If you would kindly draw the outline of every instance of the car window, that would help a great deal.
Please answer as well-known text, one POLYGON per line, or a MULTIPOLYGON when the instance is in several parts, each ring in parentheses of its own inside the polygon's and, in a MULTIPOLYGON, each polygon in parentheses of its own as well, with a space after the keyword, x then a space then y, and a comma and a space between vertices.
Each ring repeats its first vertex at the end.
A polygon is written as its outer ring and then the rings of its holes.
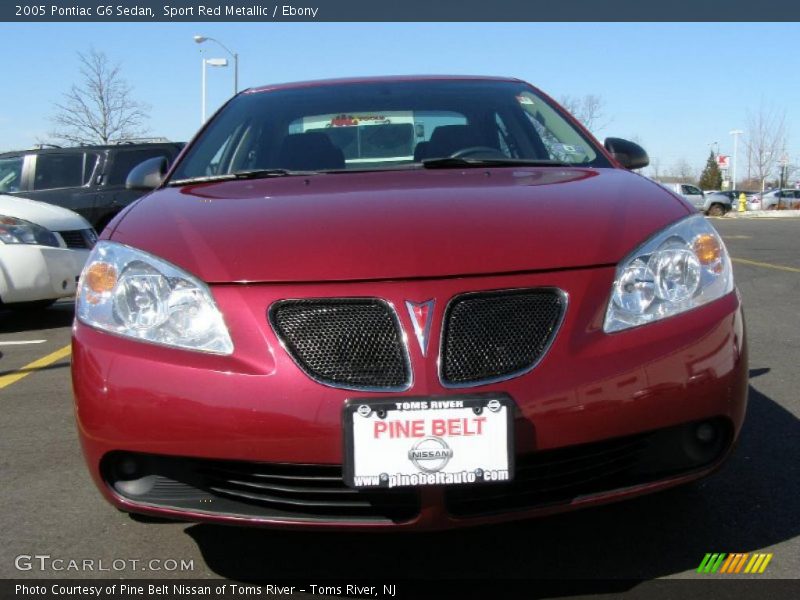
POLYGON ((56 153, 41 154, 37 156, 33 186, 33 190, 41 190, 71 187, 80 187, 88 182, 98 158, 97 154, 81 152, 77 153, 66 153, 62 154, 56 153))
POLYGON ((702 192, 697 188, 693 186, 689 185, 682 185, 682 193, 688 195, 702 195, 702 192))
POLYGON ((133 168, 148 159, 158 157, 163 157, 169 160, 171 155, 168 149, 164 148, 143 148, 137 149, 113 151, 111 155, 111 166, 106 178, 106 185, 124 185, 128 175, 133 168))
POLYGON ((528 86, 519 82, 475 81, 401 81, 317 86, 250 92, 236 97, 223 108, 189 150, 173 174, 173 180, 228 174, 238 171, 266 169, 311 170, 373 169, 413 167, 426 159, 466 155, 477 158, 507 158, 556 161, 590 166, 611 167, 600 151, 555 108, 528 86))
POLYGON ((94 153, 88 152, 84 155, 83 174, 83 185, 90 183, 100 157, 100 153, 94 153))
POLYGON ((0 159, 0 192, 14 192, 19 191, 21 182, 23 162, 24 157, 20 156, 18 157, 13 157, 0 159))
MULTIPOLYGON (((417 130, 430 130, 430 122, 426 128, 422 115, 418 117, 409 111, 389 111, 377 113, 363 113, 316 115, 295 119, 288 127, 287 134, 322 133, 330 139, 331 143, 342 151, 346 165, 353 165, 379 161, 395 161, 412 160, 417 141, 425 141, 424 138, 417 139, 417 130)), ((426 120, 436 116, 428 114, 426 120)))

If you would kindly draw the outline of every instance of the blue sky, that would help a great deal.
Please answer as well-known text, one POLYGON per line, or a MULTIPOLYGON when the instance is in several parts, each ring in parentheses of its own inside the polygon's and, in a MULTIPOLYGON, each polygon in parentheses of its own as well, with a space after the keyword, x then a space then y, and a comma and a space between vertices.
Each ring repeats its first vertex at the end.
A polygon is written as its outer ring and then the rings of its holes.
MULTIPOLYGON (((29 147, 47 134, 54 103, 78 76, 76 52, 95 47, 123 65, 123 74, 135 90, 135 97, 152 105, 151 134, 178 140, 190 139, 200 124, 200 47, 191 40, 194 33, 215 37, 240 54, 240 87, 286 81, 356 75, 435 73, 509 75, 525 79, 553 96, 595 94, 602 96, 609 125, 599 132, 600 136, 637 137, 664 169, 684 157, 699 171, 713 142, 719 142, 721 153, 732 153, 731 129, 746 129, 747 111, 757 111, 761 102, 787 112, 789 157, 796 163, 800 158, 800 96, 800 78, 793 72, 800 24, 664 24, 573 24, 517 23, 513 24, 289 23, 26 24, 2 23, 0 29, 4 57, 4 93, 0 94, 0 150, 29 147)), ((209 69, 208 89, 209 112, 221 104, 232 91, 232 69, 209 69)), ((225 53, 206 43, 206 57, 222 57, 225 53)), ((740 175, 744 167, 740 144, 740 175)))

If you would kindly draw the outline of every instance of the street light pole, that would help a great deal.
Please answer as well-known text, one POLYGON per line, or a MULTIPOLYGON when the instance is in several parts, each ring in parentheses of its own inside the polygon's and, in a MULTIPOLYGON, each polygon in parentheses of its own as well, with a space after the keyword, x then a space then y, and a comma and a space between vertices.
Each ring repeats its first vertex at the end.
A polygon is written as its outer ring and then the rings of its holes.
POLYGON ((202 58, 202 75, 201 82, 202 80, 201 101, 201 126, 206 122, 206 93, 207 87, 206 83, 207 79, 207 75, 206 70, 207 66, 218 67, 226 67, 228 63, 227 59, 213 58, 206 59, 202 58))
POLYGON ((736 190, 736 180, 737 160, 737 156, 738 136, 744 132, 741 130, 732 130, 728 133, 734 137, 733 167, 732 174, 731 189, 736 190))
POLYGON ((235 96, 238 92, 239 55, 228 48, 218 40, 214 38, 200 35, 195 35, 193 38, 196 43, 201 44, 207 41, 212 41, 218 45, 231 56, 234 62, 234 94, 235 96))

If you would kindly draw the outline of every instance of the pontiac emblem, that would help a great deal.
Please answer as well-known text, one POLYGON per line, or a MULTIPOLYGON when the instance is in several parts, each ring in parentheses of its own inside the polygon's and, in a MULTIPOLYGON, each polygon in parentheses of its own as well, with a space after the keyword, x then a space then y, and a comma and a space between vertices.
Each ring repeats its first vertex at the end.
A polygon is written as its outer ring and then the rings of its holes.
POLYGON ((433 309, 436 301, 432 299, 420 303, 416 303, 409 301, 405 302, 413 327, 415 335, 417 339, 423 356, 427 356, 427 352, 433 309))

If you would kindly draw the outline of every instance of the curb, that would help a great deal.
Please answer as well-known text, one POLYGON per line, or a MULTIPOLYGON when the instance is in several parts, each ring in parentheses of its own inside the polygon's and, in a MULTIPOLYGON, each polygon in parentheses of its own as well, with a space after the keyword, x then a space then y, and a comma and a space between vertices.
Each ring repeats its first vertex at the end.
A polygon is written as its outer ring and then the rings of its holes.
POLYGON ((765 211, 751 211, 740 213, 733 211, 728 212, 723 218, 730 218, 734 219, 741 218, 747 219, 756 218, 800 218, 800 210, 767 210, 765 211))

